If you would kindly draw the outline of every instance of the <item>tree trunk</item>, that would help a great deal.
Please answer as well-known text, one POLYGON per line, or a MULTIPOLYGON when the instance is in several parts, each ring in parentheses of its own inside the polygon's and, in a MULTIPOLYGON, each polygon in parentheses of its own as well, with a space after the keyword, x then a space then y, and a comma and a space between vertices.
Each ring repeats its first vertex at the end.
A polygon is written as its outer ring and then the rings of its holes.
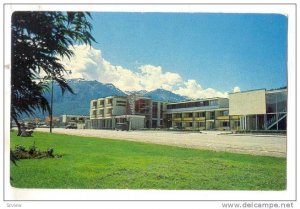
POLYGON ((21 125, 18 121, 16 117, 12 116, 12 117, 16 124, 18 128, 18 132, 17 136, 20 136, 21 134, 21 125))

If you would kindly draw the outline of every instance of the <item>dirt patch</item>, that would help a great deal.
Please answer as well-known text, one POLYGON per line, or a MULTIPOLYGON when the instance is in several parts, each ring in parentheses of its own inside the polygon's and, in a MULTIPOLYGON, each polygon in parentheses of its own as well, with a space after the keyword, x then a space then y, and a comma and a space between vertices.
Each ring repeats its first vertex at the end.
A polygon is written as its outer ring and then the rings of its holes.
MULTIPOLYGON (((56 128, 52 131, 56 133, 89 137, 95 137, 113 139, 133 141, 149 143, 175 146, 188 148, 230 152, 237 153, 242 153, 256 155, 286 157, 287 137, 280 135, 254 135, 248 134, 246 135, 224 134, 228 132, 214 131, 192 132, 192 133, 173 131, 144 130, 134 131, 122 131, 106 130, 84 129, 70 129, 56 128)), ((37 128, 36 131, 48 132, 48 129, 37 128)))

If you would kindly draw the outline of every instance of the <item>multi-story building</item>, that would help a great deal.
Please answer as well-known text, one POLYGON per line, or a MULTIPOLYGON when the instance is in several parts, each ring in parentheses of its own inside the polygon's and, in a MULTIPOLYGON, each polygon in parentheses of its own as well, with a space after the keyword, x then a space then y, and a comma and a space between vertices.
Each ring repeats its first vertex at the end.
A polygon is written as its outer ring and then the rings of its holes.
POLYGON ((129 96, 113 96, 102 98, 96 100, 92 100, 90 104, 90 111, 91 127, 98 129, 114 129, 117 123, 128 123, 129 129, 155 128, 160 126, 162 122, 162 116, 161 111, 163 108, 163 103, 161 102, 152 101, 150 98, 133 95, 129 96))
POLYGON ((91 101, 90 114, 92 128, 101 128, 114 129, 117 123, 128 123, 130 129, 153 128, 169 128, 174 127, 187 130, 286 130, 287 116, 287 89, 267 90, 263 89, 229 94, 229 98, 213 98, 197 100, 169 103, 157 101, 153 101, 149 98, 134 95, 128 96, 112 96, 91 101))
POLYGON ((87 119, 88 121, 90 117, 89 116, 79 115, 62 115, 60 120, 63 126, 72 125, 76 126, 77 128, 84 129, 85 127, 85 122, 87 119))
POLYGON ((213 130, 211 129, 225 130, 229 129, 229 122, 228 105, 229 103, 227 98, 212 98, 210 99, 206 99, 190 101, 171 103, 167 104, 166 116, 167 118, 167 127, 176 127, 185 129, 200 130, 213 130))

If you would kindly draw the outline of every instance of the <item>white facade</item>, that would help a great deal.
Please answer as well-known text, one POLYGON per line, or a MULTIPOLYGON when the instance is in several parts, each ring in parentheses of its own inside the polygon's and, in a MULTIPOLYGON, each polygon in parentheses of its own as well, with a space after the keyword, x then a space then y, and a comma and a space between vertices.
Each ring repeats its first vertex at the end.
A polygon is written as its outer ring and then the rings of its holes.
POLYGON ((229 94, 229 115, 244 115, 261 114, 265 114, 266 112, 266 99, 265 94, 266 96, 266 92, 263 88, 263 90, 258 90, 245 92, 241 92, 232 94, 229 94))

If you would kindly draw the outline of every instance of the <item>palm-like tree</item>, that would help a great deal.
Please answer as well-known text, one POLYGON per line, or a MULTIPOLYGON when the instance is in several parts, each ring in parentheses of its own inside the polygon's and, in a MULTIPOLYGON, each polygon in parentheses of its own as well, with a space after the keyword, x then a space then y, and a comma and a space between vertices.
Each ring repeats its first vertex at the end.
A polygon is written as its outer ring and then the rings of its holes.
POLYGON ((16 123, 19 129, 20 135, 20 124, 18 121, 22 114, 33 115, 36 109, 50 112, 49 104, 43 93, 47 90, 47 84, 44 80, 37 81, 42 73, 51 78, 61 87, 62 93, 67 90, 73 93, 71 88, 66 81, 64 77, 66 71, 60 61, 60 58, 67 57, 71 59, 73 52, 71 46, 78 43, 91 45, 91 41, 95 41, 90 32, 92 28, 91 24, 88 20, 91 14, 84 12, 15 12, 12 16, 12 64, 11 87, 11 117, 16 123))

